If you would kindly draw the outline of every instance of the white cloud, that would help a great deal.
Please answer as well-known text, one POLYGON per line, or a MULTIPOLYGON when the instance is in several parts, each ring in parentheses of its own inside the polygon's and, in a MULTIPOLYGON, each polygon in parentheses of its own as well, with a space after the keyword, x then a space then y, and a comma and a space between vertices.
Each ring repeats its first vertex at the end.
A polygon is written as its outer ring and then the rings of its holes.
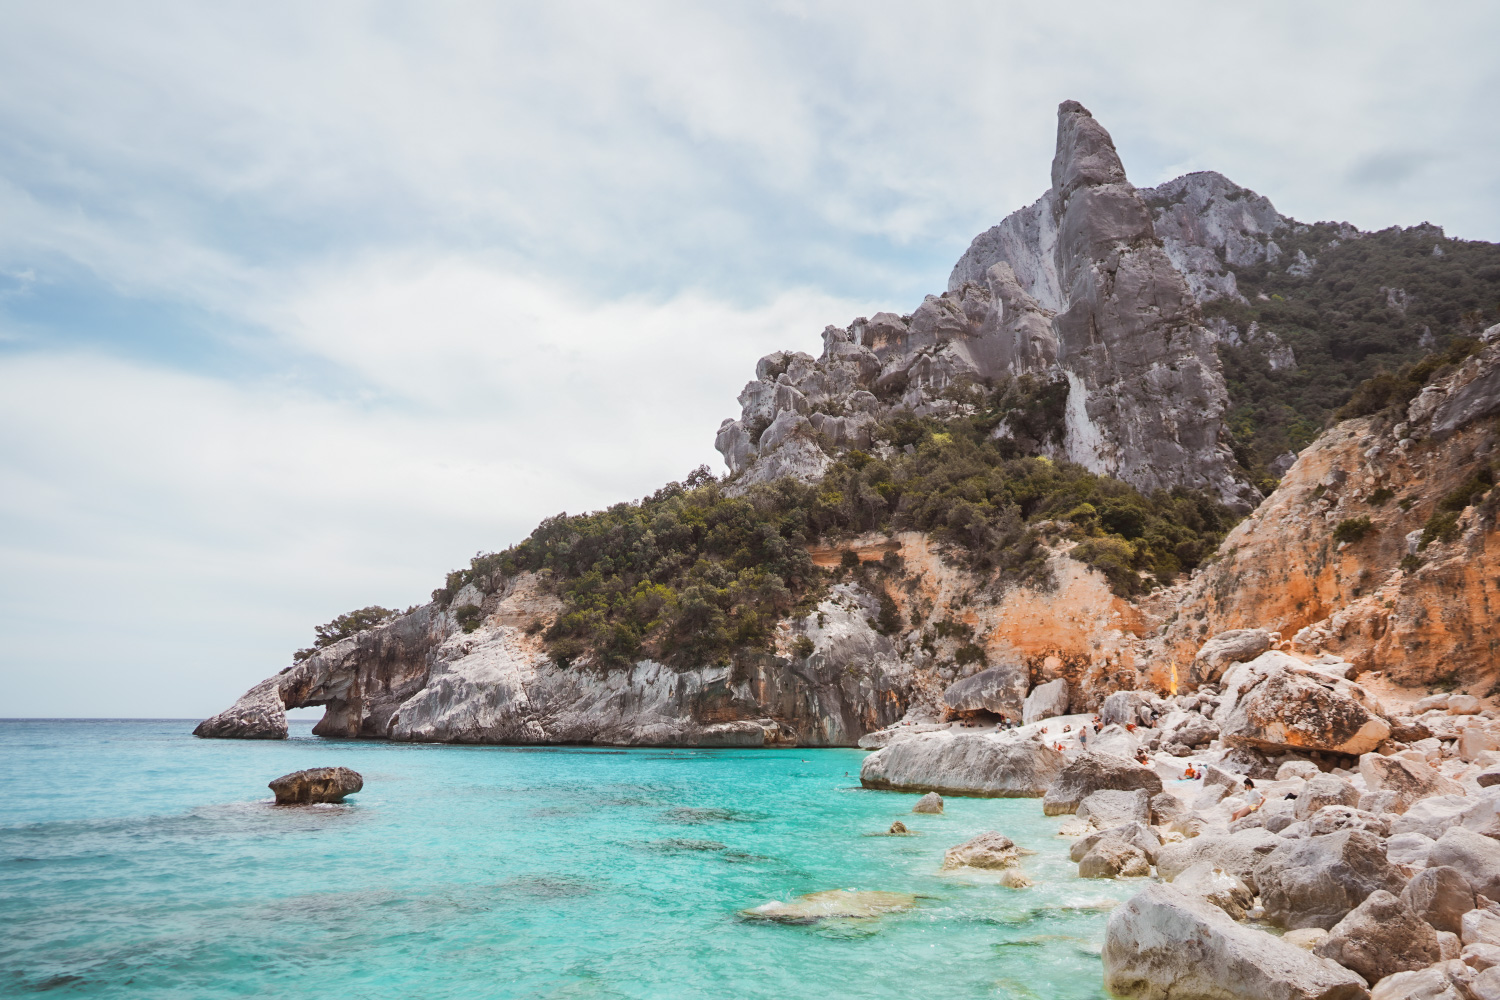
POLYGON ((640 495, 714 457, 711 437, 756 357, 777 346, 816 350, 820 328, 881 307, 905 311, 938 288, 969 238, 1047 187, 1057 101, 1082 99, 1112 131, 1137 183, 1159 183, 1188 165, 1219 170, 1302 219, 1345 218, 1367 227, 1432 219, 1460 236, 1500 238, 1500 118, 1490 111, 1500 72, 1489 50, 1500 15, 1490 4, 1328 6, 1074 3, 1063 18, 1052 4, 858 2, 719 4, 272 3, 11 5, 0 40, 0 349, 0 498, 8 705, 25 712, 209 712, 281 662, 315 623, 359 603, 415 601, 474 550, 516 540, 541 516, 640 495), (128 324, 69 314, 80 291, 135 310, 128 324))
POLYGON ((575 291, 486 268, 471 259, 364 262, 285 299, 287 353, 315 353, 351 373, 362 390, 334 398, 285 381, 236 382, 86 354, 28 354, 0 358, 0 580, 8 697, 31 713, 202 715, 281 665, 316 623, 354 606, 418 602, 471 553, 519 541, 544 515, 592 509, 649 492, 704 461, 718 466, 712 435, 758 355, 788 344, 816 350, 823 322, 879 308, 796 290, 748 311, 694 294, 663 301, 581 302, 575 291))

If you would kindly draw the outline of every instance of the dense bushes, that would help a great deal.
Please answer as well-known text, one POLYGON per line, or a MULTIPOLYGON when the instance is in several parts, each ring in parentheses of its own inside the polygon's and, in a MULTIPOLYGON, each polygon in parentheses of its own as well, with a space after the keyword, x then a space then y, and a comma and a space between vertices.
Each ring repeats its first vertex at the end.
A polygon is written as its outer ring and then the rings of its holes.
POLYGON ((1334 224, 1320 223, 1277 231, 1274 238, 1284 253, 1274 262, 1234 268, 1239 288, 1249 305, 1223 299, 1206 304, 1205 313, 1237 325, 1242 337, 1240 344, 1221 343, 1219 348, 1230 393, 1229 422, 1241 462, 1261 477, 1274 456, 1306 446, 1320 433, 1328 417, 1348 402, 1351 415, 1381 409, 1407 393, 1413 379, 1401 370, 1457 338, 1467 340, 1500 318, 1500 244, 1446 239, 1437 227, 1392 228, 1351 239, 1334 224), (1273 372, 1268 365, 1269 340, 1246 337, 1253 321, 1292 348, 1297 365, 1273 372), (1301 277, 1286 271, 1299 249, 1318 263, 1301 277), (1353 401, 1360 383, 1379 377, 1381 381, 1353 401))
POLYGON ((315 641, 313 647, 297 650, 294 654, 294 660, 300 662, 319 650, 345 638, 393 620, 400 612, 377 606, 370 606, 337 616, 332 622, 315 627, 315 641))
MULTIPOLYGON (((540 571, 564 600, 564 611, 546 633, 547 648, 562 663, 590 653, 603 666, 630 663, 646 655, 677 665, 726 662, 736 649, 769 649, 776 623, 791 612, 811 610, 834 574, 900 572, 897 559, 825 572, 814 567, 805 546, 816 540, 835 542, 868 531, 925 530, 947 545, 951 557, 993 584, 1048 583, 1043 535, 1079 540, 1076 555, 1102 570, 1120 595, 1135 594, 1207 558, 1234 520, 1228 509, 1198 492, 1182 490, 1143 496, 1127 484, 1044 458, 1009 458, 984 431, 985 419, 944 423, 906 418, 882 429, 883 436, 913 446, 884 460, 856 451, 844 456, 815 486, 784 479, 733 498, 704 468, 636 503, 624 503, 590 514, 548 518, 528 538, 504 552, 475 557, 469 568, 454 572, 433 598, 444 605, 468 582, 493 591, 508 574, 540 571)), ((895 601, 884 595, 874 624, 889 635, 903 628, 895 601)))

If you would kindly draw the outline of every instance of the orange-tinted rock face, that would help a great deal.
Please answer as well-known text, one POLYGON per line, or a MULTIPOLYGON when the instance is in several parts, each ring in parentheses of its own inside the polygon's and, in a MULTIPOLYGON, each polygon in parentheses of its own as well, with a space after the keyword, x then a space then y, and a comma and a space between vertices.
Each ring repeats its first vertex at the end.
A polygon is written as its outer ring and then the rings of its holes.
MULTIPOLYGON (((915 587, 890 590, 907 622, 914 607, 929 633, 942 621, 953 621, 972 629, 973 642, 982 648, 987 664, 1017 664, 1026 667, 1031 685, 1062 676, 1069 681, 1076 711, 1094 710, 1107 693, 1139 686, 1135 649, 1137 637, 1154 623, 1140 608, 1113 595, 1102 575, 1063 554, 1053 556, 1050 565, 1057 586, 1052 591, 1015 587, 997 595, 980 589, 977 579, 940 558, 939 547, 924 533, 908 532, 897 535, 904 572, 915 579, 915 587)), ((955 650, 940 646, 934 663, 918 670, 916 700, 937 707, 939 693, 954 680, 983 668, 984 663, 956 670, 952 661, 955 650)))
POLYGON ((1360 671, 1381 671, 1394 683, 1411 686, 1448 682, 1473 686, 1500 672, 1500 534, 1496 522, 1498 492, 1455 513, 1454 539, 1421 545, 1422 530, 1444 502, 1500 457, 1500 431, 1493 416, 1472 421, 1439 441, 1426 431, 1443 400, 1458 398, 1465 386, 1500 366, 1500 350, 1493 348, 1412 404, 1406 422, 1380 416, 1344 421, 1304 451, 1274 494, 1228 536, 1216 561, 1191 583, 1157 599, 1177 604, 1175 615, 1160 646, 1160 662, 1185 664, 1204 639, 1229 628, 1260 627, 1279 631, 1301 652, 1327 651, 1353 662, 1360 671), (1367 517, 1371 526, 1363 536, 1342 543, 1334 537, 1339 524, 1367 517))

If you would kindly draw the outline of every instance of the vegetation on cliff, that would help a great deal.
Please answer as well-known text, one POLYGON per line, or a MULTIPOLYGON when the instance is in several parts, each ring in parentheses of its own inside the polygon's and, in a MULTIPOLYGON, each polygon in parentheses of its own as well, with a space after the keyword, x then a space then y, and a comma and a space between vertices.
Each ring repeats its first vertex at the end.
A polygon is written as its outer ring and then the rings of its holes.
MULTIPOLYGON (((1233 268, 1245 305, 1223 297, 1205 304, 1204 312, 1238 326, 1241 342, 1219 344, 1231 403, 1228 419, 1241 463, 1262 478, 1275 456, 1307 446, 1364 381, 1384 375, 1390 383, 1407 383, 1401 369, 1500 320, 1500 244, 1448 239, 1437 226, 1395 227, 1363 235, 1331 222, 1278 230, 1274 237, 1282 252, 1275 261, 1233 268), (1275 340, 1247 336, 1252 321, 1293 350, 1295 365, 1273 370, 1268 363, 1275 340), (1297 267, 1299 251, 1308 265, 1297 267)), ((1357 410, 1387 403, 1368 399, 1355 403, 1357 410)))
MULTIPOLYGON (((584 515, 560 514, 543 522, 526 540, 502 552, 478 556, 432 596, 445 607, 467 583, 492 592, 508 574, 531 570, 549 577, 565 608, 545 633, 550 653, 564 663, 588 654, 604 666, 630 663, 646 655, 677 666, 727 661, 736 650, 768 650, 776 623, 794 611, 810 611, 837 575, 863 571, 852 558, 834 572, 813 565, 806 547, 873 531, 924 530, 948 546, 949 557, 993 585, 1048 585, 1045 540, 1075 540, 1074 555, 1104 572, 1118 594, 1131 595, 1198 564, 1212 552, 1235 519, 1225 507, 1201 493, 1183 489, 1144 496, 1128 484, 1043 458, 1013 456, 1013 444, 988 437, 995 415, 985 412, 949 423, 903 417, 881 428, 888 459, 851 451, 813 486, 787 478, 735 496, 705 468, 640 500, 584 515)), ((876 624, 888 633, 902 627, 887 597, 876 624)), ((1016 404, 1003 387, 996 395, 1008 412, 1016 404)), ((890 559, 869 572, 895 573, 900 568, 890 559)))

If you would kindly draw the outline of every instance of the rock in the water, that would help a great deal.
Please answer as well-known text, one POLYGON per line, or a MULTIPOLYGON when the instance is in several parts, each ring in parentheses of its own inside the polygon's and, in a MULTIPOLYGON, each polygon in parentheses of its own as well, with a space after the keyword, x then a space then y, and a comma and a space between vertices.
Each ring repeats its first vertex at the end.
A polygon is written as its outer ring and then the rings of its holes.
POLYGON ((1112 913, 1107 926, 1103 957, 1106 987, 1114 996, 1152 1000, 1179 998, 1212 998, 1216 1000, 1366 1000, 1368 992, 1359 977, 1262 931, 1237 923, 1215 905, 1171 885, 1160 884, 1147 887, 1112 913))
POLYGON ((1011 839, 995 831, 988 831, 945 851, 943 866, 945 870, 963 867, 990 869, 1002 869, 1016 865, 1018 858, 1018 849, 1011 839))
POLYGON ((913 807, 912 812, 924 814, 942 814, 944 810, 944 803, 942 798, 937 792, 929 792, 921 797, 913 807))
POLYGON ((1416 914, 1402 899, 1384 890, 1377 890, 1342 918, 1330 931, 1329 937, 1318 946, 1316 953, 1354 971, 1372 983, 1399 972, 1422 969, 1441 960, 1436 931, 1416 914))
POLYGON ((1161 779, 1152 768, 1144 767, 1129 759, 1103 753, 1085 752, 1066 765, 1045 793, 1043 804, 1044 813, 1049 816, 1076 813, 1083 799, 1094 792, 1109 789, 1125 791, 1144 789, 1153 796, 1163 790, 1161 779))
POLYGON ((1398 895, 1405 886, 1405 879, 1386 859, 1381 840, 1364 831, 1345 831, 1306 840, 1284 841, 1258 862, 1253 876, 1268 919, 1288 929, 1308 927, 1331 928, 1377 889, 1398 895))
POLYGON ((935 790, 943 794, 989 797, 1041 797, 1058 777, 1067 761, 1062 752, 1033 740, 1007 740, 995 735, 938 731, 895 742, 870 754, 862 764, 860 778, 864 787, 902 791, 935 790))
POLYGON ((998 880, 1001 885, 1008 888, 1018 889, 1030 887, 1034 882, 1016 868, 1008 868, 1001 871, 998 880))
POLYGON ((1500 902, 1500 842, 1464 827, 1454 826, 1443 834, 1429 852, 1428 863, 1430 867, 1448 866, 1458 871, 1468 882, 1475 894, 1500 902))
POLYGON ((1219 633, 1205 642, 1195 657, 1190 669, 1190 679, 1196 684, 1217 683, 1227 667, 1236 662, 1249 662, 1273 647, 1274 641, 1270 632, 1264 629, 1253 628, 1231 630, 1219 633))
POLYGON ((807 924, 829 919, 869 919, 914 908, 916 898, 908 894, 878 891, 829 890, 807 894, 787 902, 774 901, 739 912, 744 919, 793 924, 807 924))
POLYGON ((953 683, 943 692, 943 702, 948 709, 957 712, 983 711, 1004 715, 1013 720, 1021 715, 1028 675, 1025 666, 1020 664, 992 667, 953 683))
POLYGON ((1240 665, 1225 673, 1225 687, 1237 693, 1233 707, 1220 721, 1221 735, 1226 743, 1277 753, 1285 750, 1326 751, 1357 755, 1372 751, 1391 734, 1390 725, 1357 697, 1364 691, 1351 682, 1314 672, 1283 652, 1269 651, 1247 664, 1240 665))
POLYGON ((351 769, 342 767, 307 769, 282 776, 270 782, 268 787, 275 793, 276 804, 340 803, 346 796, 359 792, 363 787, 362 776, 351 769))
POLYGON ((1133 823, 1147 824, 1150 820, 1150 807, 1151 793, 1142 788, 1131 791, 1104 789, 1090 793, 1079 805, 1077 815, 1081 821, 1091 822, 1095 827, 1101 830, 1133 823))
POLYGON ((285 707, 280 695, 278 678, 273 677, 256 685, 225 711, 201 722, 193 731, 193 735, 202 738, 250 739, 287 739, 288 731, 285 707))
POLYGON ((1253 892, 1259 889, 1255 873, 1264 858, 1286 842, 1274 834, 1258 827, 1231 834, 1198 836, 1179 843, 1164 845, 1158 853, 1157 863, 1158 873, 1164 880, 1173 881, 1180 873, 1201 862, 1207 861, 1243 880, 1253 892))
POLYGON ((1064 679, 1059 678, 1037 686, 1026 696, 1023 707, 1023 722, 1027 724, 1067 714, 1069 703, 1069 693, 1067 683, 1064 679))
POLYGON ((1253 904, 1254 894, 1242 879, 1208 861, 1201 861, 1180 872, 1172 881, 1172 885, 1179 890, 1198 896, 1217 906, 1233 919, 1242 921, 1253 904))
POLYGON ((1367 753, 1360 758, 1360 773, 1364 778, 1368 792, 1393 792, 1394 797, 1386 811, 1403 814, 1416 802, 1422 799, 1440 795, 1463 794, 1463 788, 1456 782, 1444 777, 1428 765, 1392 756, 1388 757, 1375 753, 1367 753))
POLYGON ((1304 790, 1297 796, 1295 814, 1298 819, 1307 819, 1324 807, 1330 805, 1357 806, 1360 798, 1358 790, 1349 782, 1332 774, 1321 774, 1308 781, 1304 790))
POLYGON ((899 820, 892 823, 888 831, 888 835, 897 836, 907 835, 909 832, 908 828, 899 820))
POLYGON ((1416 873, 1401 893, 1402 900, 1420 917, 1439 931, 1461 933, 1461 916, 1475 907, 1475 896, 1466 878, 1456 869, 1446 866, 1430 867, 1416 873))
POLYGON ((1143 849, 1126 840, 1106 835, 1095 842, 1079 862, 1078 875, 1084 878, 1144 877, 1150 875, 1152 867, 1143 849))

